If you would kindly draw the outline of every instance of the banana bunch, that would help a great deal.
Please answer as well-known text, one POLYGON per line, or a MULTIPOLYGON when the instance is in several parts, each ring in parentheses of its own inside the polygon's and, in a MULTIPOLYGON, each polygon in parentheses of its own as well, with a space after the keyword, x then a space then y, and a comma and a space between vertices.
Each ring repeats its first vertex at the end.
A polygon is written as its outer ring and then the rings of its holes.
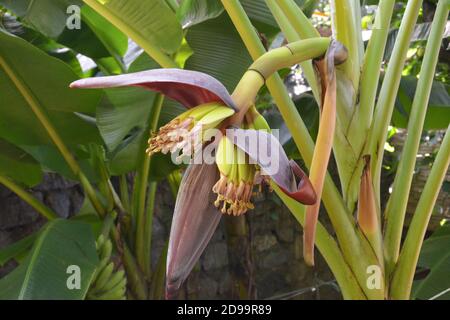
POLYGON ((190 109, 177 117, 177 119, 183 120, 188 119, 192 119, 194 124, 201 124, 204 129, 212 128, 217 126, 221 122, 225 119, 233 115, 236 112, 230 108, 215 102, 207 103, 190 109))
POLYGON ((100 261, 93 278, 95 279, 92 283, 87 295, 87 299, 92 300, 126 300, 126 292, 127 280, 125 276, 125 272, 121 270, 114 271, 114 263, 111 261, 112 245, 111 241, 102 235, 100 235, 96 242, 96 246, 100 261))
POLYGON ((217 208, 221 207, 220 211, 224 214, 238 216, 244 214, 249 209, 253 209, 254 207, 250 200, 252 195, 252 191, 255 179, 256 169, 255 164, 250 164, 248 156, 240 149, 233 144, 228 137, 224 137, 220 140, 216 155, 216 163, 220 173, 220 178, 211 191, 217 194, 217 198, 214 204, 217 208))

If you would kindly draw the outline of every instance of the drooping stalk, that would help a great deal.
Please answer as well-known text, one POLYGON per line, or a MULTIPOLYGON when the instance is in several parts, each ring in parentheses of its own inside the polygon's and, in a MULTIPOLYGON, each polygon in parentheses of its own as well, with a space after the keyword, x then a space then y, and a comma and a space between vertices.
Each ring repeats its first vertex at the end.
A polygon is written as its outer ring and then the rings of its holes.
MULTIPOLYGON (((151 157, 143 153, 142 155, 143 159, 140 162, 141 165, 136 174, 135 191, 133 195, 134 214, 136 226, 135 243, 136 255, 138 263, 142 270, 145 270, 148 265, 146 249, 147 248, 146 241, 148 240, 145 236, 146 222, 151 220, 147 215, 152 215, 154 210, 148 211, 146 215, 146 203, 147 189, 151 163, 151 157)), ((150 120, 148 126, 144 132, 148 132, 142 142, 144 145, 151 132, 153 132, 157 129, 159 117, 164 99, 164 95, 158 94, 155 98, 152 108, 150 120)), ((145 150, 144 146, 141 150, 145 150)))
POLYGON ((258 92, 265 82, 273 74, 279 70, 309 60, 313 58, 322 56, 326 51, 330 43, 330 38, 312 38, 291 43, 287 45, 270 51, 262 55, 249 67, 247 72, 243 76, 237 86, 232 95, 233 99, 241 111, 235 115, 239 122, 246 113, 249 107, 254 105, 254 101, 258 92))
POLYGON ((412 179, 413 179, 416 157, 419 147, 429 99, 431 92, 435 71, 438 60, 442 35, 445 29, 449 12, 448 1, 444 0, 440 0, 437 7, 425 51, 418 82, 415 93, 412 105, 409 119, 406 139, 399 162, 393 186, 393 190, 388 202, 385 212, 386 222, 385 236, 386 244, 386 253, 388 260, 388 265, 392 267, 396 263, 399 254, 401 238, 412 179))
POLYGON ((112 12, 103 4, 97 0, 82 0, 89 6, 96 11, 133 40, 142 48, 159 64, 163 67, 168 68, 176 68, 177 66, 173 59, 164 53, 156 46, 147 39, 143 37, 140 33, 133 29, 128 26, 121 18, 117 16, 112 12))
POLYGON ((52 220, 58 218, 58 215, 51 209, 45 205, 24 189, 19 185, 10 179, 0 174, 0 184, 2 184, 13 192, 18 196, 24 201, 36 210, 36 211, 49 220, 52 220))
MULTIPOLYGON (((341 247, 344 252, 345 257, 357 276, 359 282, 365 284, 366 280, 366 268, 370 265, 376 264, 377 260, 369 245, 362 236, 355 228, 352 216, 348 213, 342 198, 339 193, 330 176, 327 175, 324 187, 323 200, 338 236, 341 247)), ((297 111, 282 81, 276 73, 265 82, 279 109, 282 116, 296 143, 307 166, 310 167, 314 148, 314 143, 305 125, 297 111)), ((245 44, 254 61, 266 52, 260 40, 244 10, 239 2, 235 0, 223 0, 222 3, 245 44)), ((376 290, 369 290, 363 285, 366 295, 375 299, 383 299, 383 294, 376 290)), ((333 270, 333 272, 339 272, 339 270, 333 270)))
POLYGON ((445 136, 419 200, 411 222, 409 228, 399 259, 394 272, 391 284, 390 295, 391 299, 408 299, 410 294, 415 271, 420 251, 427 228, 436 200, 450 164, 450 125, 447 129, 445 136))
MULTIPOLYGON (((338 245, 331 235, 327 231, 323 225, 319 222, 317 226, 316 237, 316 243, 319 250, 322 254, 328 265, 332 271, 340 287, 344 299, 355 300, 367 299, 358 282, 353 272, 345 260, 338 245)), ((294 200, 288 197, 285 193, 281 191, 277 185, 272 183, 273 189, 286 205, 300 224, 303 226, 305 222, 306 207, 294 200)))
POLYGON ((323 56, 330 44, 330 39, 318 37, 319 38, 313 38, 297 41, 276 49, 271 50, 261 56, 251 65, 249 69, 257 70, 262 74, 265 79, 269 78, 273 73, 280 69, 289 67, 304 61, 323 56))
POLYGON ((391 118, 404 64, 409 46, 410 40, 423 0, 409 0, 407 4, 406 10, 402 20, 398 35, 394 47, 387 69, 376 106, 374 120, 368 138, 364 154, 371 154, 371 169, 375 191, 378 198, 378 202, 380 201, 379 197, 381 168, 384 152, 384 148, 387 137, 387 131, 391 118))

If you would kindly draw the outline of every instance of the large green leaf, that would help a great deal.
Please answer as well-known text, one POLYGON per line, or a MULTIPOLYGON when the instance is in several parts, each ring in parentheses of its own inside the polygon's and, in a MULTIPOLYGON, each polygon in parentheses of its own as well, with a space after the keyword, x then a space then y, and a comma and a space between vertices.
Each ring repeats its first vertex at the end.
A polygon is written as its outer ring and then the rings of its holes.
POLYGON ((115 150, 121 144, 125 137, 136 131, 142 130, 144 126, 149 120, 149 115, 155 94, 146 90, 141 88, 126 87, 122 88, 106 89, 105 99, 99 107, 97 111, 97 123, 100 131, 109 151, 115 150))
POLYGON ((187 69, 195 70, 203 72, 215 77, 223 83, 229 91, 233 90, 244 73, 250 65, 252 61, 236 30, 233 25, 228 16, 224 14, 217 18, 204 22, 189 29, 186 37, 188 42, 194 53, 187 61, 185 67, 187 69))
POLYGON ((98 261, 95 245, 95 239, 90 225, 86 223, 59 219, 50 222, 40 234, 28 256, 17 268, 0 281, 0 299, 20 300, 27 299, 62 299, 67 300, 84 299, 94 274, 98 261), (80 288, 69 289, 67 285, 69 278, 72 274, 68 268, 72 266, 78 267, 80 272, 80 288))
POLYGON ((33 112, 29 103, 25 98, 27 91, 31 94, 31 98, 40 105, 64 140, 68 145, 75 145, 90 142, 101 142, 98 131, 94 124, 74 112, 93 114, 101 96, 101 91, 89 90, 73 90, 68 87, 71 82, 78 78, 71 68, 59 60, 51 57, 22 39, 0 30, 0 90, 2 94, 2 99, 0 103, 0 136, 17 145, 43 145, 51 143, 50 139, 33 112))
POLYGON ((177 16, 183 28, 187 28, 211 19, 218 17, 224 10, 224 9, 220 1, 202 0, 185 0, 181 2, 180 6, 177 11, 177 16))
POLYGON ((25 152, 22 150, 0 138, 0 174, 7 176, 16 181, 31 187, 37 185, 42 179, 42 172, 41 167, 38 162, 25 152))
MULTIPOLYGON (((182 0, 179 8, 177 11, 177 16, 184 29, 217 17, 224 11, 224 9, 220 1, 202 0, 182 0)), ((265 33, 267 35, 274 35, 281 31, 265 2, 260 0, 241 0, 241 3, 252 22, 259 32, 265 33)), ((296 0, 296 2, 304 11, 306 8, 306 14, 309 15, 315 6, 316 0, 296 0)))
POLYGON ((103 11, 102 15, 109 20, 111 20, 107 18, 120 19, 122 26, 118 27, 125 33, 130 36, 133 34, 152 43, 152 45, 159 47, 163 51, 167 53, 174 53, 179 47, 183 38, 182 29, 174 13, 166 4, 163 0, 94 0, 103 6, 103 11))
MULTIPOLYGON (((417 299, 430 299, 442 293, 450 287, 450 279, 449 275, 450 269, 450 225, 445 225, 440 228, 428 239, 424 243, 419 257, 418 266, 424 267, 430 270, 430 272, 425 279, 415 282, 413 289, 413 297, 417 299)), ((450 291, 435 298, 441 300, 446 300, 450 299, 450 291)))
MULTIPOLYGON (((450 116, 450 105, 449 86, 441 82, 434 81, 432 87, 430 98, 428 103, 426 116, 424 126, 424 130, 439 129, 444 129, 448 127, 450 116)), ((417 86, 418 79, 412 76, 404 76, 401 80, 392 120, 394 126, 402 128, 406 128, 407 126, 412 104, 417 86)))
POLYGON ((84 75, 80 62, 77 57, 75 52, 72 50, 67 50, 55 41, 45 36, 37 30, 25 25, 18 20, 17 17, 6 12, 7 13, 0 13, 0 27, 8 32, 21 38, 50 55, 61 60, 70 66, 78 76, 83 77, 84 75))
POLYGON ((76 51, 94 59, 98 59, 111 56, 115 58, 117 63, 126 52, 128 41, 127 37, 122 33, 113 25, 89 7, 84 5, 81 0, 53 0, 49 1, 45 0, 35 1, 26 0, 14 1, 0 0, 0 4, 2 4, 14 13, 28 26, 50 38, 76 51), (69 17, 67 10, 70 5, 76 5, 80 7, 81 21, 80 29, 70 29, 66 27, 67 21, 69 17))

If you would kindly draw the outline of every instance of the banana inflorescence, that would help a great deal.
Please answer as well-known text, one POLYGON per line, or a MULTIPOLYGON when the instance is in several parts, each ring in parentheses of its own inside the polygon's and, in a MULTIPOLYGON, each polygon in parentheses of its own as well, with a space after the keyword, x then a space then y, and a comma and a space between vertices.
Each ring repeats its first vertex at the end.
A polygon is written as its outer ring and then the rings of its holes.
POLYGON ((87 295, 87 299, 94 300, 126 300, 126 295, 127 279, 123 270, 116 270, 114 263, 111 261, 112 249, 112 244, 110 240, 105 238, 103 235, 100 235, 96 242, 97 251, 100 259, 99 264, 94 275, 93 281, 87 295))

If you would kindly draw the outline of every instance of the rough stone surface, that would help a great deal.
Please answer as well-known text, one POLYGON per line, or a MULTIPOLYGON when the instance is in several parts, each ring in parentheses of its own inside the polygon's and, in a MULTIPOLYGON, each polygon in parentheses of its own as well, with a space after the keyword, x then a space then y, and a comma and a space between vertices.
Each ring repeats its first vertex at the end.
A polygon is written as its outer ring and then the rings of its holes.
MULTIPOLYGON (((332 275, 318 253, 317 267, 313 269, 309 268, 303 263, 301 251, 302 241, 302 232, 297 222, 272 193, 257 195, 255 201, 256 209, 249 212, 245 217, 250 245, 250 254, 246 261, 252 266, 242 266, 251 270, 246 281, 254 286, 251 298, 277 298, 287 294, 292 299, 340 298, 340 294, 332 287, 323 285, 313 293, 310 288, 333 279, 332 275)), ((236 298, 239 291, 230 266, 230 258, 237 254, 229 250, 225 218, 220 224, 200 260, 183 286, 182 297, 193 299, 225 299, 236 298)), ((36 231, 45 224, 45 220, 8 190, 0 186, 0 205, 2 209, 0 216, 0 249, 36 231)), ((65 180, 55 175, 47 175, 42 184, 32 189, 32 193, 65 218, 72 216, 80 209, 84 198, 80 188, 76 183, 65 180)), ((174 199, 167 185, 161 184, 158 189, 153 222, 152 247, 151 260, 154 268, 167 244, 174 206, 174 199)), ((16 267, 16 263, 12 261, 0 268, 0 278, 16 267)))

